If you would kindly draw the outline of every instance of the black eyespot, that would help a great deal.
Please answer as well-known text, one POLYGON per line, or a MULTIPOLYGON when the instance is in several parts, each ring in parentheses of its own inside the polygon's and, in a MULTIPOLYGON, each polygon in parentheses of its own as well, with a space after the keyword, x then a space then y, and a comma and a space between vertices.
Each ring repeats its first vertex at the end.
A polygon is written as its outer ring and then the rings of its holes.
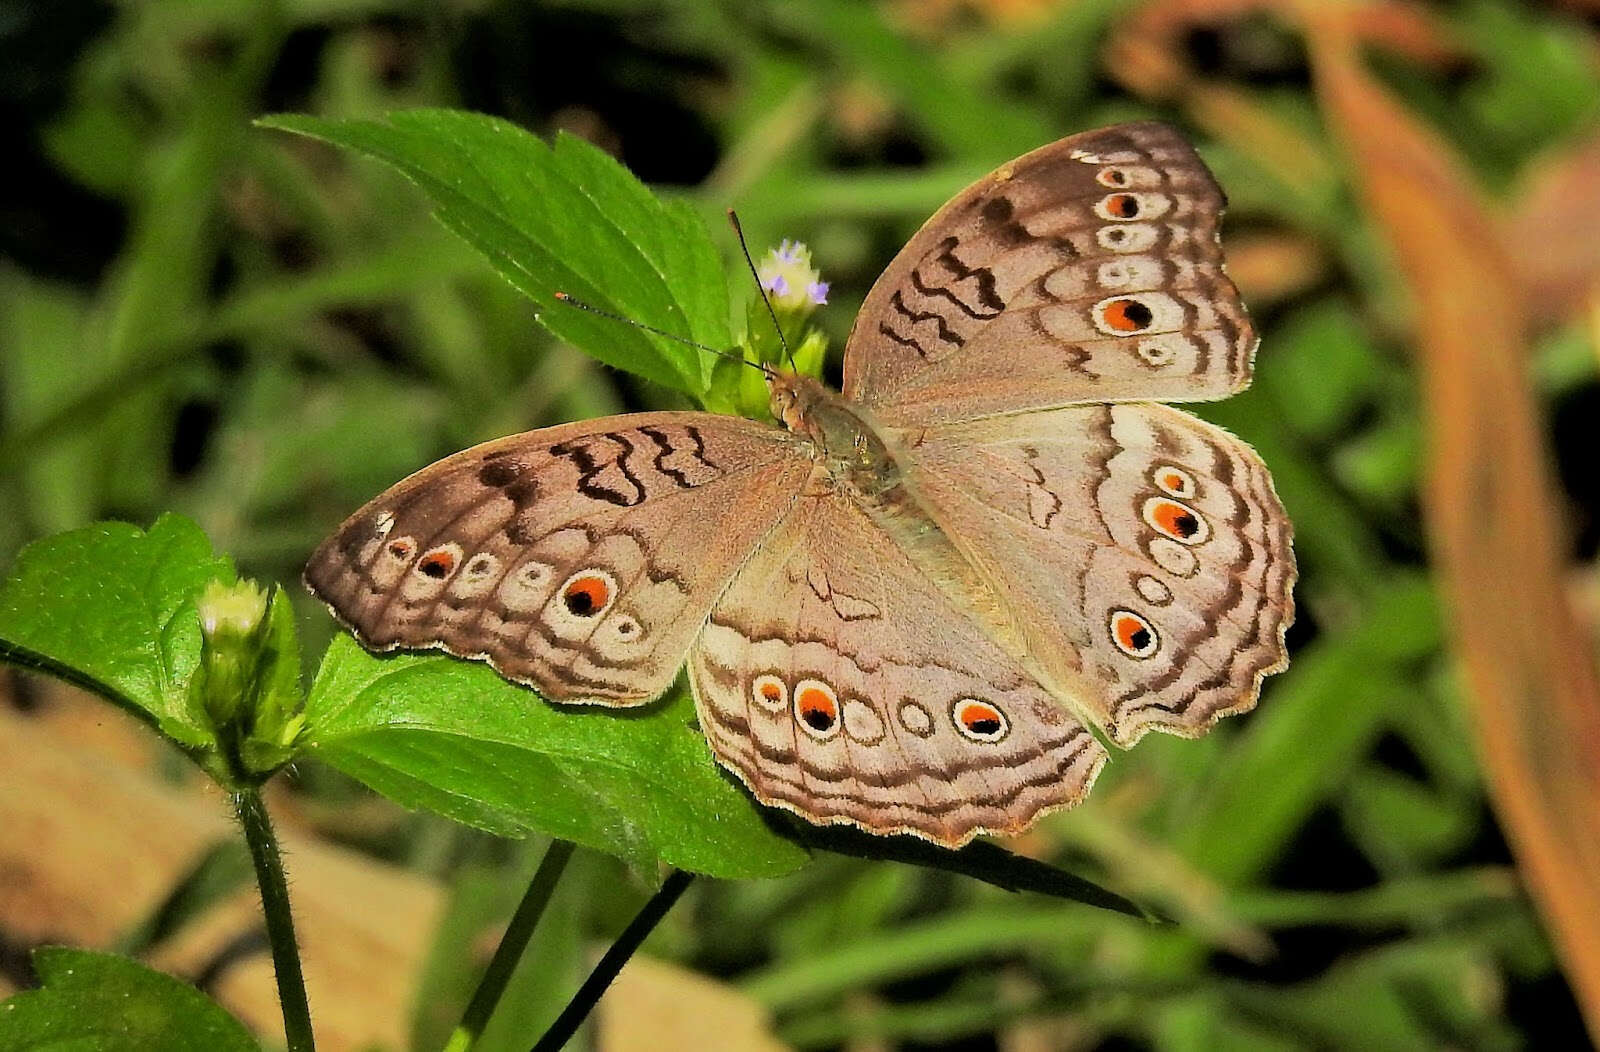
POLYGON ((1169 538, 1190 545, 1204 543, 1209 537, 1208 524, 1202 515, 1191 507, 1165 497, 1153 497, 1145 502, 1141 513, 1145 523, 1157 532, 1169 538))
POLYGON ((1136 300, 1130 300, 1124 308, 1124 313, 1128 320, 1141 328, 1149 325, 1153 319, 1153 314, 1149 307, 1136 300))
POLYGON ((1136 217, 1140 211, 1139 200, 1132 194, 1114 194, 1105 199, 1104 208, 1110 215, 1123 219, 1131 219, 1136 217))
POLYGON ((597 570, 576 575, 565 584, 561 593, 563 602, 568 612, 576 617, 594 617, 609 608, 614 597, 614 582, 609 575, 597 570))
POLYGON ((1116 609, 1111 611, 1108 625, 1113 645, 1124 655, 1130 658, 1142 660, 1152 657, 1158 652, 1160 641, 1155 629, 1143 616, 1126 609, 1116 609))
POLYGON ((984 219, 992 223, 1003 223, 1009 221, 1014 213, 1014 207, 1011 201, 1002 195, 990 199, 983 204, 981 211, 984 219))
POLYGON ((831 728, 834 722, 834 716, 819 708, 811 708, 802 711, 802 717, 809 726, 818 731, 825 731, 831 728))
POLYGON ((508 486, 518 479, 520 472, 514 463, 499 460, 486 463, 480 470, 478 474, 478 479, 480 483, 486 486, 498 488, 508 486))
POLYGON ((999 741, 1005 736, 1008 728, 1004 714, 993 705, 978 699, 958 699, 952 710, 952 716, 957 730, 969 740, 989 744, 999 741))

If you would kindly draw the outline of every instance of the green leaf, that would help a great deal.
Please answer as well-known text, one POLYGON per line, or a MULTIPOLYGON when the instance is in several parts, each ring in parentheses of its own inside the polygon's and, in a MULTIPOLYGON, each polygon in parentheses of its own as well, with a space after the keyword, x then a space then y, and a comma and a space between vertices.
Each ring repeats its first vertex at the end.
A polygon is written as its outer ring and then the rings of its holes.
POLYGON ((1082 877, 1038 860, 1010 852, 994 843, 979 839, 954 852, 913 836, 879 836, 840 826, 810 826, 796 821, 796 839, 811 847, 871 860, 893 861, 964 875, 1012 892, 1029 891, 1104 909, 1155 922, 1165 921, 1131 901, 1082 877))
POLYGON ((1385 364, 1359 320, 1334 302, 1320 301, 1287 317, 1277 330, 1270 357, 1263 362, 1257 384, 1270 397, 1295 432, 1321 442, 1336 438, 1377 394, 1385 379, 1385 364))
MULTIPOLYGON (((1084 911, 1054 903, 1004 900, 963 909, 950 907, 876 930, 854 928, 826 945, 773 962, 740 978, 740 989, 773 1012, 814 1011, 830 998, 941 971, 971 961, 991 962, 1016 955, 1045 956, 1062 944, 1070 945, 1084 939, 1101 946, 1108 932, 1128 931, 1129 922, 1108 914, 1084 911)), ((1151 926, 1146 932, 1162 931, 1170 939, 1177 929, 1151 926)))
POLYGON ((194 719, 187 705, 187 684, 199 661, 201 638, 194 598, 213 577, 231 583, 236 575, 230 559, 215 554, 203 532, 189 520, 171 514, 163 516, 147 531, 125 523, 103 523, 40 540, 24 549, 0 591, 0 659, 54 674, 92 690, 121 705, 182 744, 197 746, 211 743, 211 733, 194 719))
POLYGON ((259 1047, 244 1025, 196 989, 179 980, 120 956, 62 947, 46 947, 35 951, 32 958, 42 988, 21 993, 0 1004, 0 1052, 53 1048, 87 1052, 138 1052, 158 1048, 172 1052, 259 1052, 259 1047))
POLYGON ((1168 808, 1172 844, 1207 874, 1237 884, 1266 867, 1291 841, 1293 833, 1336 788, 1342 786, 1383 728, 1388 713, 1403 704, 1410 689, 1402 673, 1406 666, 1438 648, 1440 628, 1433 593, 1423 578, 1396 570, 1362 621, 1341 633, 1328 633, 1296 658, 1295 671, 1277 684, 1244 730, 1232 741, 1201 792, 1168 808))
POLYGON ((1444 1048, 1513 1049, 1524 1045, 1494 1014, 1499 998, 1484 989, 1486 977, 1493 974, 1493 957, 1499 938, 1479 925, 1428 939, 1411 940, 1343 958, 1314 980, 1285 987, 1232 981, 1217 984, 1240 1014, 1276 1028, 1303 1048, 1444 1048))
POLYGON ((602 361, 700 398, 707 389, 712 358, 698 350, 557 302, 552 293, 563 290, 592 305, 713 348, 729 347, 727 286, 717 251, 698 215, 684 202, 663 203, 608 154, 574 136, 559 134, 552 147, 513 124, 479 114, 437 109, 392 112, 380 120, 325 120, 301 115, 274 115, 257 123, 352 148, 395 167, 430 196, 439 220, 484 254, 506 279, 540 305, 539 320, 547 329, 602 361))
POLYGON ((694 722, 693 702, 681 691, 640 709, 616 710, 551 705, 530 690, 509 683, 483 664, 435 656, 371 655, 343 635, 329 647, 307 703, 308 727, 303 744, 314 754, 406 806, 427 808, 503 836, 537 832, 565 839, 651 867, 658 862, 719 877, 773 876, 794 870, 806 862, 806 851, 769 827, 760 808, 716 764, 694 722))

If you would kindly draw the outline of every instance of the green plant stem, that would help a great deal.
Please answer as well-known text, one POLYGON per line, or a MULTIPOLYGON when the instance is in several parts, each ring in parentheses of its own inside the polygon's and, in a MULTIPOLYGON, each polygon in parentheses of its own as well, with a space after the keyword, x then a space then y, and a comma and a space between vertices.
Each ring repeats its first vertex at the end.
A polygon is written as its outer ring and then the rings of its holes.
POLYGON ((606 952, 557 1019, 534 1046, 532 1052, 557 1052, 564 1047, 590 1013, 627 961, 681 896, 693 879, 693 873, 675 869, 606 952))
POLYGON ((459 1023, 445 1047, 445 1052, 466 1052, 474 1046, 492 1016, 575 848, 572 842, 555 838, 541 861, 524 896, 513 915, 489 965, 459 1023))
POLYGON ((236 790, 233 797, 236 815, 243 829, 258 881, 283 1017, 287 1049, 291 1052, 314 1052, 315 1046, 305 986, 294 928, 281 852, 258 788, 251 786, 236 790))

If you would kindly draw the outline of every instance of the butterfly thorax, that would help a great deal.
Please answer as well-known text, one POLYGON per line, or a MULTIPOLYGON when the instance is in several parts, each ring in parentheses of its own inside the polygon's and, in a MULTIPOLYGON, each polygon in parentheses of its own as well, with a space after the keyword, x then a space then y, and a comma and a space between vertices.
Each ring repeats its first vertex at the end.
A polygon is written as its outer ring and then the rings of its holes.
POLYGON ((985 625, 992 639, 1020 657, 1026 654, 1023 637, 974 564, 961 554, 918 496, 897 433, 876 424, 865 409, 810 378, 779 374, 770 379, 773 412, 789 431, 811 440, 815 447, 821 484, 847 493, 876 526, 895 539, 900 550, 958 607, 985 625))
POLYGON ((890 445, 863 411, 819 382, 808 377, 781 374, 771 379, 773 413, 788 430, 813 442, 819 460, 833 484, 847 488, 868 502, 876 502, 897 490, 903 482, 903 473, 890 445))

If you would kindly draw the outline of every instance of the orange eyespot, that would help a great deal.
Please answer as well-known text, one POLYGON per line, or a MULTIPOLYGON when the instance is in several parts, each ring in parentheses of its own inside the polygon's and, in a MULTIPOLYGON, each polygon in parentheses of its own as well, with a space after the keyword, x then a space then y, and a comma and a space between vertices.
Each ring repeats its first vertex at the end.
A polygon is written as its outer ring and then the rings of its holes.
POLYGON ((1177 501, 1164 498, 1153 498, 1145 503, 1144 518, 1151 527, 1165 536, 1185 544, 1199 544, 1209 537, 1209 529, 1204 519, 1196 511, 1177 501))
POLYGON ((1111 301, 1101 308, 1102 319, 1109 328, 1120 332, 1131 333, 1140 331, 1150 326, 1154 316, 1149 307, 1137 300, 1124 298, 1111 301))
POLYGON ((1127 656, 1141 659, 1153 656, 1159 648, 1159 638, 1153 626, 1139 614, 1126 610, 1113 610, 1110 617, 1110 629, 1113 642, 1127 656))
POLYGON ((1159 464, 1149 477, 1171 497, 1195 497, 1195 476, 1175 464, 1159 464))
POLYGON ((442 579, 447 576, 455 566, 455 556, 453 552, 447 549, 436 549, 426 554, 417 564, 417 571, 431 578, 442 579))
POLYGON ((1106 186, 1118 187, 1128 185, 1128 175, 1124 170, 1114 167, 1108 167, 1100 170, 1096 177, 1098 182, 1106 186))
POLYGON ((766 674, 757 677, 752 681, 751 692, 753 699, 759 704, 772 709, 781 709, 787 701, 787 687, 783 680, 776 675, 766 674))
POLYGON ((1008 722, 1002 712, 992 704, 976 699, 959 699, 953 708, 952 713, 958 730, 967 738, 984 742, 993 742, 1002 739, 1009 729, 1008 722))
POLYGON ((1153 477, 1157 486, 1172 496, 1181 497, 1193 497, 1196 492, 1196 484, 1194 478, 1187 472, 1175 466, 1165 465, 1155 469, 1153 477))
POLYGON ((408 538, 402 538, 391 542, 387 549, 390 555, 397 559, 408 559, 414 550, 413 542, 408 538))
POLYGON ((1103 203, 1105 211, 1110 215, 1122 219, 1131 219, 1138 216, 1140 209, 1138 198, 1131 194, 1113 194, 1105 198, 1103 203))
POLYGON ((570 581, 563 590, 562 595, 567 610, 575 616, 584 617, 594 616, 606 607, 611 597, 611 586, 605 578, 594 574, 585 574, 570 581))
POLYGON ((794 698, 794 715, 801 725, 814 738, 827 739, 837 732, 839 725, 839 709, 836 694, 827 685, 815 680, 806 680, 797 685, 794 698))

